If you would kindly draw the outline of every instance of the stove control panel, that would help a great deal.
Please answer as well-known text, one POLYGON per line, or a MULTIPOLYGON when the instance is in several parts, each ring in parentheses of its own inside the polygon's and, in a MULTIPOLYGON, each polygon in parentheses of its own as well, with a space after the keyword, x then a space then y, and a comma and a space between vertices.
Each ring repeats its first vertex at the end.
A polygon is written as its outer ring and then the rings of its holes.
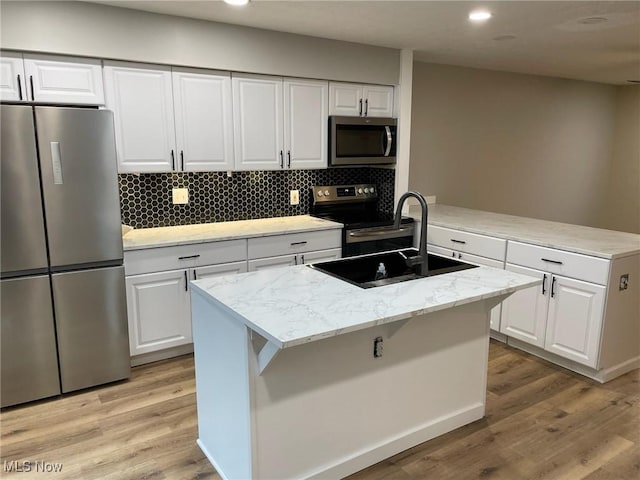
POLYGON ((377 186, 374 184, 359 184, 357 185, 316 186, 312 187, 312 191, 314 204, 319 203, 329 203, 374 201, 378 198, 377 186))

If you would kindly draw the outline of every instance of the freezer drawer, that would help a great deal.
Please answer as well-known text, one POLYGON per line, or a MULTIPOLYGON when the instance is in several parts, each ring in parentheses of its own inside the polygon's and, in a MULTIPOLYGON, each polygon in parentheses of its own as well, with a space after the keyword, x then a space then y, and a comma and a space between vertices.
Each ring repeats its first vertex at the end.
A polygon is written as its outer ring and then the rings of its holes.
POLYGON ((61 377, 62 391, 66 392, 127 378, 130 373, 129 347, 125 292, 124 266, 70 272, 51 275, 52 279, 61 377))
POLYGON ((35 276, 16 279, 4 280, 0 281, 1 313, 1 387, 0 398, 2 407, 18 404, 59 394, 60 390, 53 315, 51 301, 49 276, 35 276))
POLYGON ((51 267, 53 271, 68 270, 68 266, 87 265, 101 265, 123 257, 115 143, 112 112, 104 110, 50 107, 36 107, 35 111, 44 200, 51 267))
POLYGON ((24 106, 1 105, 0 172, 0 243, 1 247, 0 262, 3 277, 19 272, 23 275, 29 273, 35 274, 48 272, 43 216, 32 108, 24 106))

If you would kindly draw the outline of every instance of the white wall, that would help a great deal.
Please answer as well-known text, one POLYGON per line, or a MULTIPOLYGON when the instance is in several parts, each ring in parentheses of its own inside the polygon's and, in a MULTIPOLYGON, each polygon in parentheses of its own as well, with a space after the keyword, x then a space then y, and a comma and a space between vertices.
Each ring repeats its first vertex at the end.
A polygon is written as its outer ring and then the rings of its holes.
POLYGON ((73 2, 19 2, 3 0, 0 4, 0 46, 5 49, 74 55, 236 71, 394 85, 399 82, 399 50, 357 44, 150 13, 96 4, 73 2))
POLYGON ((640 85, 630 85, 616 87, 616 98, 615 121, 611 167, 608 188, 608 197, 602 215, 601 225, 605 228, 640 233, 640 85))
MULTIPOLYGON (((616 133, 616 86, 552 78, 415 62, 414 70, 409 188, 436 196, 439 203, 605 228, 609 226, 602 220, 611 216, 609 198, 614 139, 623 133, 616 133)), ((640 120, 629 113, 617 124, 637 140, 640 120)), ((618 178, 638 177, 637 163, 630 158, 619 162, 618 178)), ((637 219, 624 216, 614 223, 616 229, 637 232, 637 219)), ((629 180, 626 195, 629 202, 637 204, 640 198, 637 181, 629 180)))

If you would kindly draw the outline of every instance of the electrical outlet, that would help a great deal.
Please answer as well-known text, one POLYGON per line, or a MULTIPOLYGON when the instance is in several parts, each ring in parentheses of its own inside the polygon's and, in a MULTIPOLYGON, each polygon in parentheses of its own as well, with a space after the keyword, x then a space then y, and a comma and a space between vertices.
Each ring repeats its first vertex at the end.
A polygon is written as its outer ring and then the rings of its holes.
POLYGON ((290 205, 299 205, 299 190, 291 190, 290 193, 290 205))
POLYGON ((628 289, 629 279, 629 274, 623 274, 625 275, 621 275, 620 279, 619 288, 620 291, 628 289))
POLYGON ((430 195, 432 196, 427 196, 425 199, 428 205, 429 204, 435 204, 436 202, 436 196, 434 195, 430 195))
POLYGON ((187 204, 189 200, 189 192, 188 188, 172 188, 172 201, 174 205, 179 204, 187 204))

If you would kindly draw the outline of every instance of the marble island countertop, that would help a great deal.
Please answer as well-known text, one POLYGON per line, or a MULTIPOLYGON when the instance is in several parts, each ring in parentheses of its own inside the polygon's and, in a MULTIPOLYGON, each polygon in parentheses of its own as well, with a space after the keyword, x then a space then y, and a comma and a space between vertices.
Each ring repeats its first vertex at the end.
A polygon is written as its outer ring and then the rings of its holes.
MULTIPOLYGON (((429 208, 428 224, 441 226, 474 233, 497 236, 505 239, 512 240, 609 259, 640 253, 640 235, 576 225, 470 209, 439 204, 431 204, 429 208)), ((409 210, 410 215, 419 220, 420 216, 420 207, 412 205, 409 210)))
POLYGON ((123 227, 123 247, 125 251, 157 247, 162 247, 189 244, 272 235, 305 232, 319 230, 338 229, 342 228, 342 224, 306 215, 293 216, 210 223, 164 227, 137 229, 126 231, 123 227))
POLYGON ((239 320, 281 349, 386 323, 393 322, 509 293, 541 283, 538 279, 490 267, 481 267, 368 289, 364 289, 303 265, 291 267, 278 268, 221 277, 213 277, 192 282, 192 286, 207 298, 218 302, 237 314, 239 320))

